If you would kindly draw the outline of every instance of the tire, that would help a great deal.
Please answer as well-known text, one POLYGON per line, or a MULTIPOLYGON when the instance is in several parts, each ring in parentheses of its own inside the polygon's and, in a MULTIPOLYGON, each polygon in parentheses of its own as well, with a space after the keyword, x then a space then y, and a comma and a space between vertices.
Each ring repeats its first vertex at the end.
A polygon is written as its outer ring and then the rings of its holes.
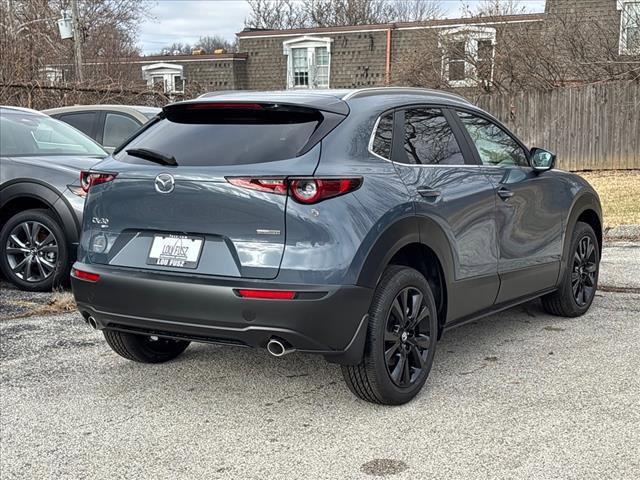
POLYGON ((6 279, 22 290, 31 291, 48 291, 63 284, 68 280, 70 267, 69 251, 66 238, 63 231, 54 215, 46 209, 33 209, 18 213, 9 219, 0 231, 0 268, 6 279))
POLYGON ((369 321, 363 359, 359 365, 342 366, 342 373, 348 387, 360 399, 374 403, 390 405, 398 405, 406 403, 415 397, 422 388, 429 374, 433 361, 437 339, 438 327, 436 304, 430 287, 423 275, 411 268, 400 266, 390 266, 385 271, 375 291, 369 314, 369 321), (404 304, 409 306, 409 314, 404 316, 396 306, 396 301, 398 306, 404 304), (410 326, 404 327, 408 323, 415 322, 423 317, 413 331, 410 326), (419 298, 418 294, 422 294, 422 301, 419 307, 415 309, 415 304, 419 298), (407 292, 407 301, 403 301, 404 292, 407 292), (387 362, 385 353, 390 354, 387 362))
POLYGON ((564 274, 556 291, 542 297, 542 304, 545 311, 553 315, 567 317, 575 317, 580 316, 587 312, 593 301, 597 287, 599 270, 600 252, 596 236, 591 226, 582 222, 578 222, 573 232, 570 247, 568 263, 564 274), (585 295, 579 294, 581 284, 585 295), (578 285, 576 290, 576 280, 578 285))
POLYGON ((104 337, 113 351, 122 357, 136 362, 145 363, 163 363, 174 359, 184 352, 191 342, 187 341, 177 340, 163 338, 153 337, 109 330, 103 330, 104 337))

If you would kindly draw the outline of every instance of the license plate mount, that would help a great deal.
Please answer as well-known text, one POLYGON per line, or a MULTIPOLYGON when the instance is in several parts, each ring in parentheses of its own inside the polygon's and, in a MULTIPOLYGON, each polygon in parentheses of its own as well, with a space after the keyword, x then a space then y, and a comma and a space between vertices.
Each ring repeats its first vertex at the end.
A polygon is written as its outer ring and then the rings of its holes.
POLYGON ((193 269, 197 269, 204 241, 204 237, 173 234, 156 234, 153 238, 146 263, 150 265, 178 268, 193 269))

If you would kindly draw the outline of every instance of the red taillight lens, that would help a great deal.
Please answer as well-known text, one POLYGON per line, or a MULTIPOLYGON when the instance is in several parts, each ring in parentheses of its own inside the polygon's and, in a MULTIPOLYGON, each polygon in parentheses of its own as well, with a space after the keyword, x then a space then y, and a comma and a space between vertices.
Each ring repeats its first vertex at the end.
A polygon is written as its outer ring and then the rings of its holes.
POLYGON ((311 204, 356 190, 362 185, 362 178, 327 179, 329 178, 304 178, 302 179, 292 179, 290 185, 290 192, 293 199, 300 203, 307 204, 311 204))
POLYGON ((304 178, 293 178, 289 179, 283 178, 239 177, 227 177, 226 180, 233 185, 254 190, 280 194, 284 195, 288 192, 295 201, 305 204, 312 204, 330 198, 354 191, 360 187, 362 183, 362 178, 318 178, 314 177, 304 178))
POLYGON ((295 298, 296 292, 292 291, 276 290, 264 290, 242 289, 238 289, 237 292, 239 296, 245 298, 264 299, 290 300, 295 298))
POLYGON ((98 172, 82 171, 80 174, 80 178, 82 190, 87 194, 91 187, 100 184, 104 183, 109 182, 115 179, 117 174, 111 173, 102 173, 98 172))
POLYGON ((71 272, 71 275, 76 278, 79 279, 94 283, 98 281, 100 279, 100 275, 95 273, 80 270, 73 268, 71 272))
POLYGON ((287 181, 282 178, 258 178, 236 177, 230 177, 226 180, 233 185, 254 190, 282 194, 286 194, 287 190, 287 181))

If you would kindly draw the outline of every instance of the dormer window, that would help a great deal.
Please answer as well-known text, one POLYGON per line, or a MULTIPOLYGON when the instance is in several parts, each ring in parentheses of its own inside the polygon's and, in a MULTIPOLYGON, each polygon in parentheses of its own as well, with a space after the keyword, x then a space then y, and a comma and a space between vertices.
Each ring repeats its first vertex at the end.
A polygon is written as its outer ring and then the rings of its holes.
POLYGON ((640 1, 636 0, 618 0, 618 8, 621 12, 620 50, 620 54, 640 54, 640 1))
POLYGON ((283 52, 287 57, 287 87, 293 89, 318 89, 329 88, 330 70, 330 65, 331 39, 327 38, 311 37, 306 36, 283 42, 283 52))
POLYGON ((493 78, 494 54, 496 30, 490 27, 462 27, 440 31, 439 44, 443 53, 442 62, 442 76, 444 81, 453 87, 472 87, 483 83, 491 83, 493 78))

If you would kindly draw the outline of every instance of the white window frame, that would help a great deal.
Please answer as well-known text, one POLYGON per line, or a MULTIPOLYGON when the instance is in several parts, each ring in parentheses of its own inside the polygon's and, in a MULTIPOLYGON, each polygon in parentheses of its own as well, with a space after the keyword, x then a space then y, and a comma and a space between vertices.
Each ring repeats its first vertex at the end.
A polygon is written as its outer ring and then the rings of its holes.
POLYGON ((329 37, 323 37, 303 36, 289 40, 283 41, 283 53, 287 58, 287 89, 326 89, 330 88, 331 69, 331 45, 334 40, 329 37), (295 86, 293 66, 293 49, 306 49, 307 53, 307 60, 309 75, 309 82, 308 86, 303 85, 299 86, 295 86), (316 48, 326 48, 328 57, 327 74, 327 83, 322 85, 317 83, 316 68, 316 56, 315 54, 316 48))
MULTIPOLYGON (((630 19, 626 12, 627 7, 630 5, 637 4, 638 8, 640 8, 640 0, 617 0, 617 8, 620 12, 620 26, 619 49, 619 54, 624 55, 635 55, 640 54, 640 44, 635 48, 629 48, 627 44, 627 33, 628 23, 630 19)), ((640 19, 636 19, 640 22, 640 19)))
POLYGON ((478 85, 480 81, 475 63, 478 61, 478 41, 490 41, 493 47, 491 57, 491 68, 489 77, 489 81, 493 82, 495 62, 496 29, 492 27, 458 27, 439 31, 439 47, 442 52, 442 77, 451 87, 474 87, 478 85), (465 80, 449 80, 449 60, 447 52, 447 45, 453 42, 465 42, 465 55, 474 62, 465 61, 465 80))
POLYGON ((143 78, 147 81, 148 88, 153 88, 154 84, 154 78, 162 77, 164 82, 164 92, 169 94, 174 93, 184 93, 184 86, 186 82, 183 73, 183 65, 165 63, 156 63, 154 64, 146 65, 142 67, 143 78), (179 91, 176 87, 176 77, 182 77, 182 87, 179 91))

